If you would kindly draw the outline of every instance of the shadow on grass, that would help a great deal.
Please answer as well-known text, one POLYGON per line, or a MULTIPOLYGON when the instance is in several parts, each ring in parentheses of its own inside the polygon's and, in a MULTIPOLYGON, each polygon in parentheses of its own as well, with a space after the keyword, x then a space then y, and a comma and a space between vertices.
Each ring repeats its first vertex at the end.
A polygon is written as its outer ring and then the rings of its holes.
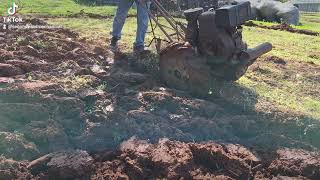
POLYGON ((215 141, 226 143, 238 143, 251 148, 273 151, 282 147, 295 148, 300 148, 308 150, 315 150, 320 148, 320 143, 318 140, 320 137, 320 121, 312 118, 297 114, 291 111, 285 112, 280 111, 270 104, 270 112, 264 112, 258 111, 254 108, 257 102, 257 95, 252 89, 233 83, 227 83, 225 87, 221 87, 220 94, 204 98, 200 98, 186 92, 168 88, 160 82, 158 75, 157 62, 156 55, 150 55, 141 57, 137 57, 130 54, 119 54, 115 56, 115 64, 111 67, 111 71, 117 74, 119 69, 138 74, 132 74, 131 78, 139 78, 141 74, 151 77, 143 83, 139 83, 129 80, 129 83, 119 79, 111 74, 112 80, 106 83, 112 88, 105 90, 113 96, 112 111, 106 118, 111 119, 115 122, 119 123, 121 127, 106 125, 103 129, 108 129, 114 132, 114 143, 118 144, 127 139, 133 136, 143 139, 147 139, 151 142, 156 142, 161 138, 168 138, 172 140, 177 140, 185 142, 192 142, 215 141))

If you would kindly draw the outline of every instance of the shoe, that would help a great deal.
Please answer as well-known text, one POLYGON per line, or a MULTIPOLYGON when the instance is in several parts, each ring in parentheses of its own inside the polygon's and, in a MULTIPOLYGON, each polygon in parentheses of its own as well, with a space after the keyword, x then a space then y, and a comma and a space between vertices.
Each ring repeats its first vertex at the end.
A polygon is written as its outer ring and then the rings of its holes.
POLYGON ((117 52, 119 50, 118 47, 118 39, 114 37, 112 37, 110 45, 110 50, 113 52, 117 52))
POLYGON ((150 52, 150 50, 144 46, 135 46, 133 49, 133 50, 135 54, 139 54, 143 53, 150 52))

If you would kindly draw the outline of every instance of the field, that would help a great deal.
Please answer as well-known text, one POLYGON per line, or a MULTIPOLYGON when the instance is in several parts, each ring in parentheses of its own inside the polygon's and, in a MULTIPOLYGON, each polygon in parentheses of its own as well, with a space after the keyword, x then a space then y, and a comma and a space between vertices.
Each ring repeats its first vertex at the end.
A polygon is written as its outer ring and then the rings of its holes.
MULTIPOLYGON (((264 62, 261 67, 263 72, 267 72, 270 74, 263 74, 260 72, 251 73, 238 82, 250 88, 254 88, 263 100, 261 101, 268 101, 277 106, 295 111, 316 118, 320 118, 320 103, 319 94, 315 93, 316 94, 305 92, 309 90, 313 91, 315 86, 320 85, 316 82, 305 79, 310 76, 313 77, 317 77, 320 73, 310 70, 309 74, 305 74, 298 78, 294 77, 288 78, 283 77, 286 72, 280 72, 282 70, 265 61, 264 62), (267 80, 275 82, 268 85, 265 81, 267 80), (273 87, 273 84, 279 84, 279 87, 273 87), (302 93, 309 94, 301 96, 302 93), (254 75, 254 79, 248 77, 252 77, 254 75)), ((287 71, 297 72, 293 76, 299 75, 299 70, 295 66, 290 64, 292 62, 311 63, 320 64, 320 45, 319 47, 320 37, 316 37, 273 30, 268 30, 256 28, 245 27, 244 33, 245 39, 249 45, 252 47, 264 42, 270 42, 273 44, 274 48, 272 52, 268 54, 268 57, 274 56, 283 59, 289 63, 286 68, 290 68, 287 71)), ((94 19, 88 18, 84 19, 64 18, 60 18, 58 19, 50 19, 49 22, 59 25, 63 25, 69 28, 77 30, 81 36, 92 42, 97 42, 106 46, 109 41, 112 23, 112 19, 108 20, 94 19)), ((129 18, 124 28, 122 46, 124 51, 130 51, 134 40, 136 31, 135 18, 129 18)), ((151 40, 151 36, 147 37, 148 42, 151 40)))
MULTIPOLYGON (((168 88, 159 80, 158 56, 152 46, 153 53, 136 56, 132 53, 132 44, 135 40, 136 26, 135 9, 131 10, 124 28, 120 46, 122 53, 114 54, 108 50, 113 17, 116 7, 112 6, 90 6, 78 4, 71 0, 22 0, 17 2, 19 6, 18 15, 33 25, 63 25, 64 29, 37 29, 0 31, 0 134, 0 179, 25 179, 40 178, 73 179, 81 177, 85 179, 155 179, 159 178, 176 179, 207 179, 218 178, 248 179, 293 177, 315 179, 320 179, 320 152, 320 37, 284 31, 245 26, 243 31, 244 39, 251 48, 263 42, 272 42, 273 50, 259 58, 255 64, 251 66, 245 76, 236 82, 222 87, 220 91, 235 93, 225 98, 214 94, 205 98, 196 97, 190 93, 168 88)), ((292 28, 320 32, 320 14, 301 14, 301 25, 292 28)), ((272 26, 276 23, 254 21, 254 23, 265 26, 272 26)), ((10 2, 4 1, 1 12, 10 2)), ((147 43, 153 37, 148 32, 147 43)), ((157 30, 158 35, 163 35, 157 30)))

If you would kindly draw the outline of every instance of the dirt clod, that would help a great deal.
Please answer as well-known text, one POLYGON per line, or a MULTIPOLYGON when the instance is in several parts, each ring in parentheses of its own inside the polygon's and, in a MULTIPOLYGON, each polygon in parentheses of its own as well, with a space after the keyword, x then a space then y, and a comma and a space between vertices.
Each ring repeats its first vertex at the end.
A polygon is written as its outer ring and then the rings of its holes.
POLYGON ((287 64, 285 60, 279 57, 275 56, 271 56, 269 57, 264 60, 269 61, 270 61, 276 64, 285 65, 287 64))
POLYGON ((0 158, 0 179, 5 180, 10 180, 14 179, 19 180, 29 180, 33 179, 33 177, 29 171, 28 173, 27 167, 27 163, 25 162, 18 162, 11 159, 7 159, 2 156, 0 158))
MULTIPOLYGON (((298 158, 294 156, 298 164, 298 159, 301 160, 300 163, 307 163, 311 174, 300 174, 300 168, 289 168, 292 172, 281 171, 274 168, 275 165, 278 168, 286 168, 286 163, 276 163, 279 162, 288 161, 280 153, 290 153, 290 151, 300 151, 298 150, 285 150, 279 151, 273 162, 265 161, 262 154, 257 152, 253 152, 239 145, 210 143, 201 144, 197 143, 183 143, 166 139, 162 139, 156 144, 150 144, 144 141, 132 139, 123 143, 121 147, 121 154, 111 160, 98 162, 97 168, 92 178, 96 178, 100 179, 107 178, 114 179, 122 177, 124 179, 151 179, 161 178, 174 179, 249 179, 254 177, 262 179, 304 179, 308 178, 315 179, 319 177, 317 173, 318 164, 312 164, 318 161, 319 155, 308 156, 308 158, 298 158), (308 163, 313 158, 315 158, 311 163, 308 163)), ((299 153, 308 154, 311 152, 303 151, 299 153)))
POLYGON ((28 165, 28 169, 35 175, 39 175, 42 179, 46 177, 52 179, 70 179, 81 178, 85 179, 89 177, 92 169, 93 158, 85 151, 75 151, 71 152, 61 152, 49 154, 33 161, 28 165))
POLYGON ((277 174, 286 174, 290 176, 297 176, 301 175, 311 179, 316 179, 320 177, 320 155, 317 153, 311 152, 307 152, 302 150, 296 149, 292 150, 288 149, 282 149, 277 151, 278 159, 274 160, 270 165, 268 169, 270 170, 272 174, 276 175, 277 174))
POLYGON ((10 64, 6 64, 0 63, 0 76, 5 77, 9 77, 23 74, 23 70, 21 68, 17 67, 14 66, 10 64))

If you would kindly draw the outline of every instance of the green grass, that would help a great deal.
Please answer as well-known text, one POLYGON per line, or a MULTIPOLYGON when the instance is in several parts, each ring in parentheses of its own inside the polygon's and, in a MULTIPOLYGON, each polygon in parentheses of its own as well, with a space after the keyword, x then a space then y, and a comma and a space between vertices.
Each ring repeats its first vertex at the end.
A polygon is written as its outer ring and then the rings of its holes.
MULTIPOLYGON (((76 3, 72 0, 21 0, 15 1, 19 6, 18 10, 18 14, 28 15, 33 14, 31 15, 46 16, 68 16, 73 14, 78 13, 82 10, 87 13, 99 14, 100 15, 106 16, 110 16, 114 15, 116 8, 115 6, 91 6, 81 5, 76 3)), ((5 2, 4 5, 1 5, 1 11, 2 15, 7 15, 6 10, 11 4, 14 1, 10 0, 2 0, 5 2)), ((129 14, 134 14, 135 12, 130 10, 129 14)))
MULTIPOLYGON (((314 76, 312 77, 320 76, 319 69, 315 70, 309 71, 307 62, 313 62, 318 68, 320 64, 320 36, 311 36, 281 31, 271 30, 256 28, 245 27, 244 32, 244 38, 251 47, 263 42, 271 42, 273 45, 273 50, 265 56, 277 56, 288 62, 285 68, 280 68, 272 63, 264 62, 259 65, 262 70, 261 72, 255 72, 249 71, 244 77, 239 80, 239 83, 245 86, 250 87, 255 89, 259 96, 260 105, 264 104, 265 101, 270 102, 279 108, 300 113, 320 120, 320 99, 319 94, 311 94, 315 90, 320 88, 320 82, 312 81, 307 77, 314 76)), ((320 29, 312 29, 319 31, 320 29)))
POLYGON ((0 0, 0 11, 1 15, 7 15, 7 12, 8 8, 12 6, 13 1, 7 0, 0 0))
POLYGON ((318 32, 320 32, 320 13, 316 13, 318 14, 302 14, 300 20, 301 26, 295 26, 295 28, 300 29, 306 30, 310 30, 318 32))
MULTIPOLYGON (((271 85, 265 82, 264 83, 265 78, 256 73, 248 72, 245 76, 238 81, 240 84, 254 89, 259 96, 259 102, 256 106, 264 106, 265 102, 271 102, 276 108, 274 109, 283 109, 287 111, 294 112, 312 117, 320 120, 320 99, 319 97, 304 95, 301 91, 310 91, 304 88, 310 88, 310 86, 304 87, 307 85, 301 84, 295 84, 294 85, 295 81, 284 81, 280 79, 279 81, 275 80, 274 79, 274 83, 279 83, 276 85, 271 85), (255 79, 250 77, 255 76, 255 79)), ((269 109, 269 107, 261 107, 263 111, 269 109)))
POLYGON ((315 63, 320 64, 320 36, 312 36, 294 33, 284 31, 270 30, 258 28, 246 27, 244 29, 244 38, 247 43, 252 47, 257 45, 263 42, 269 42, 273 44, 273 51, 268 54, 278 56, 285 59, 294 60, 314 62, 315 63))

